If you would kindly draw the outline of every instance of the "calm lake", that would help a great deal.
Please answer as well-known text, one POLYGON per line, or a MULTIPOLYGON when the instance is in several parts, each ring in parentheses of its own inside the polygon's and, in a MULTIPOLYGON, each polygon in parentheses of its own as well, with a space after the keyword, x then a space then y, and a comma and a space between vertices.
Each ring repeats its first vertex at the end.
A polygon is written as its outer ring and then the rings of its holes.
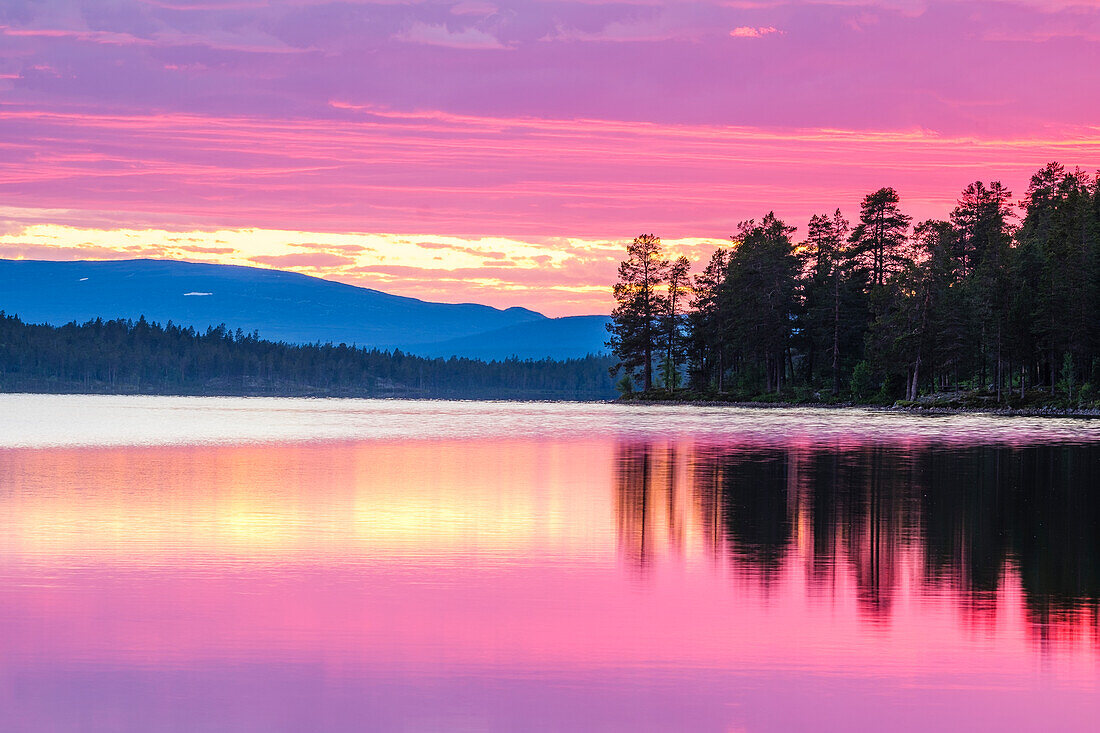
POLYGON ((976 416, 928 417, 849 410, 761 410, 592 404, 0 395, 0 731, 233 731, 853 731, 1095 730, 1100 713, 1100 421, 976 416))

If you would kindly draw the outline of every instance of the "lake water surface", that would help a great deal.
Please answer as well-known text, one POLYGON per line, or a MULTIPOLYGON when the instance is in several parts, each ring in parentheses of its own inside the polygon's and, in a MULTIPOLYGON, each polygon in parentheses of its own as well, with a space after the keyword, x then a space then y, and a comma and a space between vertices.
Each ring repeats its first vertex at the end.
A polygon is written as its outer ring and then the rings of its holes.
POLYGON ((534 403, 0 395, 0 731, 288 731, 763 731, 1096 730, 1100 707, 1100 421, 973 416, 928 417, 849 410, 767 410, 534 403))

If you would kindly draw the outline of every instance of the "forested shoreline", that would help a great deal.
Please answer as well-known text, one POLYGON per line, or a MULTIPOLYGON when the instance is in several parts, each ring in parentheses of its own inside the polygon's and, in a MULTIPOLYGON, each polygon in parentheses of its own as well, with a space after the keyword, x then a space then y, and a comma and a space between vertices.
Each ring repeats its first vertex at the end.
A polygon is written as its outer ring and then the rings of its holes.
POLYGON ((728 246, 718 248, 695 276, 686 257, 667 258, 657 235, 635 237, 620 268, 608 345, 615 356, 564 360, 482 360, 427 358, 342 344, 286 344, 223 327, 201 330, 140 320, 100 320, 56 326, 28 324, 0 310, 0 391, 143 394, 268 395, 506 399, 606 399, 617 392, 628 399, 781 404, 851 404, 993 409, 1100 410, 1100 184, 1097 176, 1051 163, 1033 175, 1020 202, 998 181, 968 185, 947 218, 914 223, 893 187, 867 194, 853 223, 838 210, 811 216, 803 236, 773 214, 740 223, 728 246))
POLYGON ((658 236, 642 234, 629 245, 614 291, 616 301, 608 344, 617 358, 611 370, 621 394, 635 398, 758 402, 929 405, 1002 409, 1053 406, 1086 410, 1100 406, 1100 186, 1096 177, 1052 162, 1032 176, 1025 196, 1018 203, 1000 182, 976 182, 964 189, 948 219, 913 223, 894 188, 882 188, 866 196, 854 225, 838 209, 811 217, 804 236, 773 214, 740 223, 728 247, 717 248, 702 272, 690 277, 687 258, 667 259, 658 236))
POLYGON ((201 331, 168 323, 164 326, 144 320, 100 320, 56 326, 29 324, 0 310, 0 392, 351 397, 386 397, 474 399, 546 399, 595 400, 615 396, 607 370, 612 358, 600 355, 568 360, 509 360, 487 362, 464 358, 426 358, 403 353, 329 344, 298 345, 270 341, 222 326, 201 331))

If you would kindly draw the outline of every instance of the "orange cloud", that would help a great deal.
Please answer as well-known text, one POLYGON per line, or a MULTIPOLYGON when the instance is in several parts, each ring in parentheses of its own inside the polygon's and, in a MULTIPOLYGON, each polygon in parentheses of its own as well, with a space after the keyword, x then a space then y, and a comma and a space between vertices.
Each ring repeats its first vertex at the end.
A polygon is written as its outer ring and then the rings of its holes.
POLYGON ((767 35, 776 34, 782 34, 783 32, 774 27, 769 26, 765 27, 740 26, 730 31, 729 36, 737 38, 761 38, 767 35))
POLYGON ((1019 195, 1032 172, 1051 160, 1089 165, 1100 157, 1100 133, 1093 127, 1059 127, 1031 136, 952 136, 925 130, 786 129, 717 125, 681 125, 631 121, 480 116, 429 110, 406 112, 333 102, 334 119, 274 119, 173 114, 99 114, 43 111, 15 105, 0 107, 0 189, 5 205, 0 207, 0 243, 11 256, 58 258, 149 256, 288 268, 419 297, 533 307, 553 315, 606 311, 622 243, 643 231, 654 231, 698 261, 733 231, 737 222, 770 211, 801 227, 810 215, 839 207, 852 216, 863 194, 886 184, 899 187, 906 211, 918 219, 946 216, 962 188, 977 178, 998 177, 1019 195), (377 267, 410 267, 415 274, 400 278, 377 267))

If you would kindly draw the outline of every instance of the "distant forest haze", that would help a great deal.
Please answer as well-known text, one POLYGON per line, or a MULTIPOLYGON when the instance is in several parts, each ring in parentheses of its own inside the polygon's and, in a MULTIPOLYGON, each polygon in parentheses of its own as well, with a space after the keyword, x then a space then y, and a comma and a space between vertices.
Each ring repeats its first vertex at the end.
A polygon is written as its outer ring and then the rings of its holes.
POLYGON ((30 325, 0 311, 0 392, 19 392, 214 395, 245 395, 592 400, 614 396, 607 370, 612 358, 599 356, 562 360, 503 360, 485 361, 463 358, 424 358, 400 352, 329 344, 300 345, 274 342, 222 326, 201 331, 169 324, 164 326, 144 320, 98 320, 62 326, 30 325))
POLYGON ((948 401, 962 393, 1008 406, 1046 398, 1068 406, 1093 406, 1100 395, 1100 185, 1096 177, 1052 163, 1035 173, 1019 205, 999 182, 969 184, 948 219, 912 223, 896 190, 884 187, 866 196, 854 223, 837 210, 811 217, 804 238, 773 214, 740 223, 729 247, 719 248, 690 283, 690 297, 685 297, 683 262, 666 259, 657 236, 644 234, 629 244, 614 292, 616 301, 608 344, 617 358, 611 375, 622 374, 617 386, 625 394, 639 388, 648 395, 796 401, 913 402, 932 395, 948 401))

